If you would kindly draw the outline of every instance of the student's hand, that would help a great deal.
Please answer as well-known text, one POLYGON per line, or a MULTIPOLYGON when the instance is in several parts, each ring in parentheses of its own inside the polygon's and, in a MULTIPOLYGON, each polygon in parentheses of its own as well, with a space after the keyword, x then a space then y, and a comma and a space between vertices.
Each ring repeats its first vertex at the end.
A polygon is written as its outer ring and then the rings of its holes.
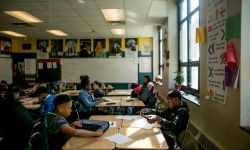
POLYGON ((70 125, 73 127, 82 127, 82 123, 79 121, 75 121, 70 125))
POLYGON ((97 129, 96 132, 96 136, 101 136, 103 133, 104 132, 100 129, 97 129))
POLYGON ((148 120, 147 118, 148 123, 152 124, 153 123, 157 122, 160 123, 161 118, 159 116, 155 115, 148 115, 148 120))

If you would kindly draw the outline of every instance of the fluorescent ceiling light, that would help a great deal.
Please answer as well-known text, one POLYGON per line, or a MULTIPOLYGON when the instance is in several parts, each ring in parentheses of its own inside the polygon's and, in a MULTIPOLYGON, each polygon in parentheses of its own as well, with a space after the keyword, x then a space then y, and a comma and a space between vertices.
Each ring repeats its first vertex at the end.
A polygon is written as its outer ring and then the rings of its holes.
POLYGON ((60 30, 46 30, 46 32, 47 32, 54 35, 59 36, 67 36, 69 35, 64 32, 60 30))
POLYGON ((111 29, 112 34, 117 35, 125 35, 126 32, 125 29, 111 29))
POLYGON ((25 22, 30 23, 39 23, 43 22, 43 21, 36 17, 32 15, 25 11, 5 11, 3 12, 14 17, 25 22))
POLYGON ((12 31, 0 31, 0 33, 1 33, 13 36, 20 37, 26 37, 26 35, 22 34, 12 31))
POLYGON ((102 12, 107 22, 108 21, 124 21, 124 10, 122 9, 101 9, 102 12))

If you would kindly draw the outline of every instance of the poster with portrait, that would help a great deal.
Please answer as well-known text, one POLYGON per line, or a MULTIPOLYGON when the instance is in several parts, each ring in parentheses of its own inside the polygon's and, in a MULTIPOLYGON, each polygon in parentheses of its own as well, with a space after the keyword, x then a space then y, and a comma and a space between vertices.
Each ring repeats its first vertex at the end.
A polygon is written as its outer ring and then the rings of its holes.
POLYGON ((80 57, 85 57, 86 58, 93 57, 93 54, 91 50, 91 39, 80 39, 80 57))
POLYGON ((113 39, 109 39, 109 56, 112 57, 122 57, 121 43, 121 39, 117 38, 111 38, 113 39))
POLYGON ((48 51, 49 41, 47 40, 37 40, 37 50, 39 51, 43 51, 41 52, 47 53, 48 51))
POLYGON ((65 48, 65 56, 71 56, 69 57, 76 56, 77 56, 76 48, 77 46, 77 39, 66 39, 65 48))
POLYGON ((104 39, 94 39, 94 52, 93 50, 94 54, 94 57, 101 58, 106 58, 106 40, 104 39))
POLYGON ((7 38, 7 37, 0 36, 0 52, 11 52, 12 50, 12 43, 11 38, 7 38))
POLYGON ((58 56, 63 56, 63 40, 61 39, 53 39, 55 40, 51 40, 51 56, 55 57, 58 56))
POLYGON ((37 50, 37 59, 48 59, 49 58, 48 47, 48 40, 37 40, 37 48, 36 46, 37 50))
POLYGON ((125 41, 125 57, 138 57, 138 39, 136 38, 126 38, 125 41))

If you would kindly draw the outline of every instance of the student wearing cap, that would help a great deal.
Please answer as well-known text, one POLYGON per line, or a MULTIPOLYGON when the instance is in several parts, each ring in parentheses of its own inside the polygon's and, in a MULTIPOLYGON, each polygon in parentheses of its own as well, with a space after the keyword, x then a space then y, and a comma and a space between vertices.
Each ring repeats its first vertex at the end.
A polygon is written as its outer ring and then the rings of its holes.
POLYGON ((48 90, 50 94, 59 94, 60 93, 59 88, 59 82, 55 81, 53 83, 52 81, 48 89, 48 90))
POLYGON ((41 105, 40 108, 40 114, 43 118, 44 117, 46 116, 48 112, 52 112, 54 108, 54 106, 53 101, 56 96, 55 94, 49 94, 49 93, 45 87, 43 86, 42 86, 38 88, 35 93, 37 94, 35 94, 39 99, 39 101, 41 105))
MULTIPOLYGON (((169 92, 166 100, 165 101, 168 108, 164 111, 160 113, 161 112, 156 112, 155 111, 156 115, 149 115, 148 114, 147 119, 149 123, 154 123, 156 122, 160 124, 161 125, 161 129, 167 141, 170 148, 170 149, 173 148, 174 144, 174 143, 173 139, 166 134, 164 134, 164 131, 169 131, 173 133, 176 137, 178 137, 182 131, 186 129, 188 123, 189 117, 189 110, 188 105, 184 102, 182 100, 181 93, 180 95, 179 91, 174 90, 169 92)), ((141 109, 141 114, 145 114, 145 109, 141 109)), ((153 113, 151 110, 150 114, 153 113)))
POLYGON ((45 123, 47 127, 48 135, 49 148, 52 150, 60 150, 63 148, 62 147, 71 136, 80 137, 91 137, 100 136, 104 133, 99 129, 95 131, 95 132, 82 129, 77 129, 74 127, 81 127, 82 125, 80 121, 76 121, 71 124, 68 123, 66 119, 70 114, 72 112, 71 107, 72 109, 72 101, 69 95, 61 94, 56 97, 53 102, 55 108, 53 112, 49 112, 45 120, 45 123))

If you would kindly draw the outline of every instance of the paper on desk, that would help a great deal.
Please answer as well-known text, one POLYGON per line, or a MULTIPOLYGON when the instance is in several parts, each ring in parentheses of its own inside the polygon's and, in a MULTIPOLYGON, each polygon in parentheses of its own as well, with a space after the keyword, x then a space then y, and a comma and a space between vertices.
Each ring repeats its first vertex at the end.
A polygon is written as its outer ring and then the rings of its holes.
POLYGON ((147 129, 153 129, 151 128, 155 127, 156 124, 152 124, 148 123, 146 119, 145 118, 142 118, 138 119, 134 121, 130 124, 130 126, 135 127, 137 127, 147 129))
POLYGON ((106 137, 105 138, 110 141, 114 142, 118 144, 122 144, 133 141, 133 139, 127 136, 120 134, 116 134, 106 137))
POLYGON ((127 116, 123 115, 119 115, 115 118, 118 119, 129 120, 133 120, 139 118, 141 118, 141 116, 133 116, 125 115, 127 116))
POLYGON ((117 127, 117 122, 115 121, 109 121, 109 125, 111 126, 108 126, 112 128, 113 126, 113 128, 117 127))

